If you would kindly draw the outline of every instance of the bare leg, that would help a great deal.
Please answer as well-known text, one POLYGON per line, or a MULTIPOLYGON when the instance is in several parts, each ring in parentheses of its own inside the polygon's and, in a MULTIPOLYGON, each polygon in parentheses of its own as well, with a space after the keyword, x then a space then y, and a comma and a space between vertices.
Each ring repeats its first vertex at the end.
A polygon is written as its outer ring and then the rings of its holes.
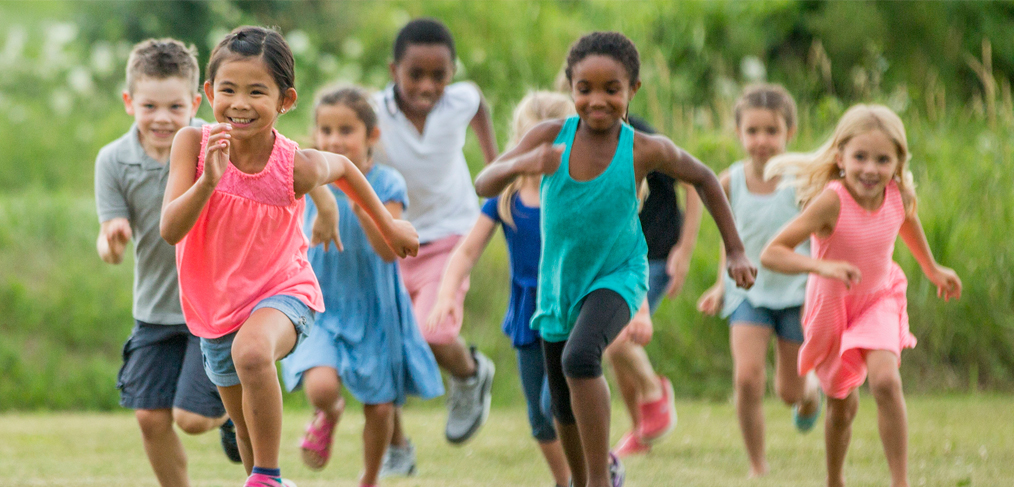
POLYGON ((245 470, 248 475, 252 472, 254 457, 249 430, 244 416, 243 405, 243 386, 241 385, 226 387, 218 387, 219 393, 229 416, 233 421, 236 431, 236 435, 237 443, 245 470))
POLYGON ((595 378, 566 378, 571 394, 571 406, 576 419, 584 455, 588 470, 588 487, 608 487, 611 483, 609 472, 610 393, 605 378, 601 376, 595 378))
POLYGON ((468 378, 474 376, 476 372, 476 363, 464 341, 459 337, 453 342, 446 344, 440 344, 430 343, 429 345, 439 366, 457 378, 468 378))
POLYGON ((585 486, 588 481, 587 467, 582 446, 582 440, 580 432, 576 424, 563 424, 557 421, 556 425, 560 440, 561 445, 571 472, 573 485, 577 487, 585 486))
POLYGON ((388 438, 392 435, 395 406, 391 403, 373 405, 365 404, 364 409, 365 423, 363 432, 364 452, 364 470, 360 480, 361 484, 376 485, 384 454, 388 443, 388 438))
POLYGON ((137 409, 134 413, 140 427, 144 449, 157 479, 162 487, 185 487, 189 486, 187 471, 187 459, 185 451, 181 442, 173 427, 172 413, 170 409, 147 410, 137 409))
MULTIPOLYGON (((606 348, 604 355, 607 360, 612 366, 619 390, 632 421, 633 428, 636 432, 641 421, 640 414, 640 404, 659 400, 662 396, 663 392, 651 363, 643 347, 629 340, 617 339, 606 348)), ((646 322, 651 327, 651 320, 649 308, 646 303, 636 313, 629 326, 634 326, 640 322, 646 322)))
POLYGON ((402 411, 402 407, 395 407, 392 422, 392 432, 390 445, 401 447, 407 446, 408 442, 407 438, 404 433, 401 419, 402 411))
POLYGON ((858 391, 856 389, 844 399, 828 398, 827 413, 825 421, 825 430, 826 458, 828 474, 827 479, 827 487, 841 487, 845 485, 843 470, 844 462, 850 441, 852 430, 851 426, 858 410, 858 391))
POLYGON ((882 350, 873 350, 866 355, 866 362, 868 367, 870 390, 876 401, 878 413, 878 428, 892 478, 891 487, 908 487, 907 470, 907 417, 905 400, 903 395, 901 379, 898 370, 898 359, 894 353, 882 350))
POLYGON ((173 420, 182 431, 190 435, 195 435, 204 433, 220 426, 228 419, 228 415, 224 415, 216 418, 208 417, 189 411, 177 408, 172 408, 172 414, 173 420))
POLYGON ((281 437, 282 415, 282 397, 275 362, 289 352, 295 345, 297 336, 291 321, 280 311, 270 308, 261 308, 253 313, 239 330, 232 345, 232 355, 242 387, 242 407, 253 450, 253 466, 272 469, 279 468, 278 461, 281 437))
POLYGON ((341 382, 336 370, 330 367, 315 367, 306 371, 303 376, 303 384, 308 400, 315 409, 323 412, 327 420, 331 422, 336 422, 340 419, 341 409, 339 405, 341 382))
POLYGON ((562 448, 560 439, 547 442, 539 442, 538 445, 552 473, 555 483, 559 486, 567 486, 571 476, 567 461, 562 448))
POLYGON ((767 326, 739 323, 734 323, 730 330, 730 338, 734 368, 735 401, 738 418, 750 463, 750 477, 766 476, 768 469, 765 453, 763 403, 766 387, 766 355, 772 331, 767 326))

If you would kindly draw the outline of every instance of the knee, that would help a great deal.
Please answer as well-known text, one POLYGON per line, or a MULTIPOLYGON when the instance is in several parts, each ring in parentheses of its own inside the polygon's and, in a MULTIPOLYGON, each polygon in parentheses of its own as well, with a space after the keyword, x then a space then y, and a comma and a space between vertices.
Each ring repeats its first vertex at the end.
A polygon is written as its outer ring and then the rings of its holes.
POLYGON ((235 342, 232 351, 233 360, 237 373, 248 373, 257 372, 269 367, 274 368, 274 361, 270 347, 258 340, 242 344, 235 342))
POLYGON ((392 419, 396 408, 392 403, 382 403, 380 404, 376 404, 364 405, 364 415, 371 419, 378 420, 392 419))
POLYGON ((858 402, 848 398, 841 400, 833 399, 829 399, 827 409, 827 422, 828 426, 840 429, 847 427, 852 423, 857 413, 858 407, 858 402))
POLYGON ((601 352, 590 347, 573 347, 568 345, 564 350, 562 357, 562 367, 565 376, 569 378, 596 378, 602 375, 602 368, 601 363, 602 357, 601 352))
POLYGON ((137 420, 143 436, 148 437, 156 437, 171 431, 173 419, 171 411, 167 409, 151 410, 146 410, 140 409, 135 411, 135 416, 137 420))
POLYGON ((895 368, 870 375, 870 390, 872 394, 877 402, 890 401, 902 396, 902 385, 900 376, 895 368))
POLYGON ((803 386, 800 384, 794 384, 789 381, 783 380, 776 380, 775 387, 776 394, 785 404, 790 405, 796 404, 803 398, 803 386))
POLYGON ((741 365, 736 367, 735 380, 736 392, 742 396, 754 398, 763 397, 765 385, 765 371, 763 365, 759 366, 753 365, 741 365))
POLYGON ((185 433, 191 435, 195 435, 203 433, 212 429, 215 425, 217 419, 207 417, 191 412, 178 409, 173 409, 173 419, 177 426, 185 433))

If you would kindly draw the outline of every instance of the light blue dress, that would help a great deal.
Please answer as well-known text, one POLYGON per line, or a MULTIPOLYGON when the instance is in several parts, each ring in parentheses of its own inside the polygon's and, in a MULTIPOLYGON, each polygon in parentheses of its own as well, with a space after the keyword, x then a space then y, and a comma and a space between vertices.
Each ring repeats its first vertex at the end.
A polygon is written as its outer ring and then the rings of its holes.
MULTIPOLYGON (((292 355, 282 361, 284 382, 290 392, 300 387, 303 373, 313 367, 322 366, 334 368, 352 395, 363 404, 404 403, 408 394, 427 399, 444 394, 443 385, 435 359, 418 328, 408 293, 403 283, 397 262, 385 262, 373 249, 345 194, 333 186, 329 186, 337 199, 339 211, 339 231, 345 251, 326 250, 320 245, 309 248, 308 257, 322 289, 326 310, 318 316, 308 338, 301 343, 292 355)), ((365 175, 381 201, 408 204, 405 181, 398 172, 387 166, 376 165, 365 175)), ((308 198, 303 230, 309 238, 317 209, 308 198)))

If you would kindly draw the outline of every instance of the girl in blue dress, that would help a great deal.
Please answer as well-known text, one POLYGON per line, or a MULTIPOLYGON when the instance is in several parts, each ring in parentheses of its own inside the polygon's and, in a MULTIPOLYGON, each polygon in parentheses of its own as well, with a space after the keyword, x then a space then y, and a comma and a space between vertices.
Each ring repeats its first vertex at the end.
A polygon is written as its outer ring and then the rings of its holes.
MULTIPOLYGON (((394 255, 373 223, 357 205, 336 187, 331 187, 338 202, 340 232, 344 249, 327 249, 319 245, 309 249, 308 257, 323 290, 326 311, 318 317, 310 335, 283 364, 283 376, 289 392, 302 386, 315 410, 301 444, 303 462, 317 470, 328 462, 333 434, 344 408, 340 388, 343 384, 356 399, 364 404, 364 470, 360 479, 361 486, 376 486, 383 455, 392 433, 394 406, 403 404, 409 393, 428 400, 444 393, 435 358, 420 333, 394 255)), ((359 87, 324 90, 316 99, 314 137, 317 148, 346 156, 360 169, 394 218, 399 218, 408 204, 405 181, 395 169, 373 164, 372 153, 380 135, 376 115, 368 94, 359 87)), ((307 204, 304 229, 309 232, 317 215, 317 207, 307 204)))

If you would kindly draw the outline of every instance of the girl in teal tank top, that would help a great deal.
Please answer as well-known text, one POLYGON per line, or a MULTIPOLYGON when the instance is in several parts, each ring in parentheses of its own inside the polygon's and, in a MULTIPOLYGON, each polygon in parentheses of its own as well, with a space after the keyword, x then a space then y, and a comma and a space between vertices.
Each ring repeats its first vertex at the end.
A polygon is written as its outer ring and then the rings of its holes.
POLYGON ((597 289, 609 289, 618 293, 627 304, 631 317, 637 311, 647 292, 647 248, 637 215, 639 205, 633 161, 634 130, 626 123, 622 124, 616 152, 605 171, 590 181, 577 181, 570 176, 570 153, 580 118, 575 116, 566 120, 554 143, 564 147, 560 165, 555 173, 543 177, 541 188, 542 213, 541 230, 543 236, 539 278, 537 308, 530 326, 539 330, 544 340, 552 342, 563 342, 570 334, 585 296, 597 289))
POLYGON ((739 286, 750 287, 756 271, 746 257, 722 189, 714 173, 695 158, 675 146, 668 138, 635 132, 623 122, 631 98, 640 87, 638 53, 632 42, 620 33, 598 32, 581 37, 568 53, 566 72, 578 117, 544 122, 527 132, 518 144, 484 169, 474 182, 478 195, 492 198, 520 174, 543 175, 541 219, 542 243, 537 309, 531 325, 541 331, 553 412, 572 475, 574 487, 620 487, 625 476, 621 462, 609 450, 610 397, 601 366, 603 350, 614 340, 643 301, 647 287, 647 249, 640 226, 636 190, 647 173, 656 170, 694 185, 717 223, 727 250, 729 274, 739 286))

